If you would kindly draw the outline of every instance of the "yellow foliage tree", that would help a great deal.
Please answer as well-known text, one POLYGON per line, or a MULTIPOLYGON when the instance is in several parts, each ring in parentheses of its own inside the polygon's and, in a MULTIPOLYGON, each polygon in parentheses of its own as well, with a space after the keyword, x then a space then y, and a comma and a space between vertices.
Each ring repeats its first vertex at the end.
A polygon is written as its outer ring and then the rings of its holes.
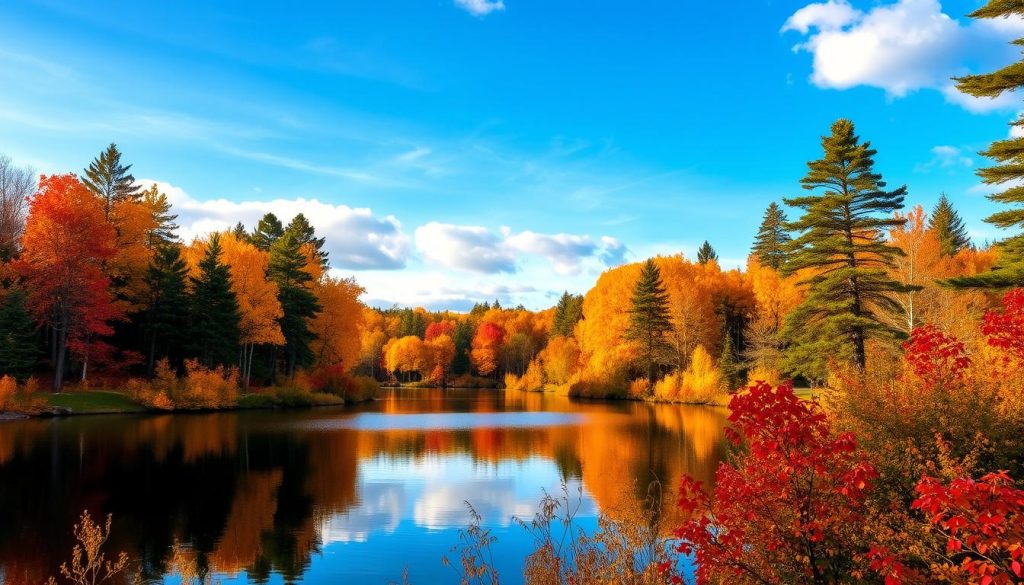
POLYGON ((341 364, 347 373, 358 363, 361 349, 361 334, 364 327, 365 309, 359 298, 365 291, 353 278, 343 279, 324 276, 313 284, 313 289, 322 308, 321 312, 312 320, 311 329, 317 337, 312 344, 312 349, 319 364, 324 365, 341 364))

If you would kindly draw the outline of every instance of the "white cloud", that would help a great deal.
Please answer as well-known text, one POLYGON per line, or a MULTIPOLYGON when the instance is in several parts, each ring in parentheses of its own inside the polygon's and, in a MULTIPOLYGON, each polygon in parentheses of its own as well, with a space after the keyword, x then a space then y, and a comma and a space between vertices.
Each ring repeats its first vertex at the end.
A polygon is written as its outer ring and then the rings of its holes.
POLYGON ((484 16, 495 11, 505 11, 505 6, 503 0, 455 0, 456 5, 470 13, 476 16, 484 16))
POLYGON ((828 2, 811 4, 800 9, 787 20, 782 29, 784 31, 794 30, 804 34, 808 33, 811 28, 817 28, 821 30, 833 30, 841 28, 858 20, 862 17, 862 13, 851 6, 844 0, 829 0, 828 2))
POLYGON ((437 266, 484 273, 515 272, 515 257, 514 252, 504 246, 501 238, 484 227, 446 224, 435 222, 431 222, 416 229, 415 233, 416 247, 426 263, 437 266))
POLYGON ((963 25, 943 12, 939 0, 900 0, 875 7, 867 12, 858 11, 845 0, 830 0, 825 3, 810 4, 794 13, 782 27, 782 31, 797 31, 807 36, 806 41, 796 46, 794 50, 810 52, 813 57, 812 83, 818 87, 842 90, 862 85, 881 88, 891 97, 899 98, 917 90, 928 89, 940 91, 950 101, 973 112, 1007 108, 1014 100, 1008 96, 994 100, 972 98, 957 91, 949 78, 968 73, 967 63, 985 70, 1010 61, 1013 51, 1007 42, 1020 35, 1022 27, 1020 20, 1001 22, 973 22, 963 25))
POLYGON ((544 234, 528 230, 516 233, 504 226, 497 234, 481 226, 456 225, 431 222, 418 228, 415 233, 416 247, 426 263, 435 266, 482 273, 516 272, 519 258, 533 256, 547 259, 557 274, 567 276, 580 274, 587 259, 596 258, 605 266, 618 265, 622 260, 627 249, 615 238, 603 237, 598 244, 589 235, 557 234, 544 234))
POLYGON ((179 187, 163 182, 143 178, 139 182, 145 187, 155 183, 168 197, 178 215, 179 235, 186 240, 214 231, 228 229, 240 221, 251 229, 264 214, 272 212, 285 223, 299 213, 303 213, 321 236, 325 236, 332 267, 352 269, 397 269, 405 266, 409 250, 409 241, 399 221, 393 216, 377 217, 370 209, 331 204, 314 199, 277 199, 266 201, 232 201, 224 199, 199 200, 192 197, 179 187))
POLYGON ((961 148, 948 145, 939 145, 931 149, 931 158, 926 162, 916 165, 914 169, 917 172, 929 172, 935 169, 944 169, 951 172, 957 169, 971 168, 974 164, 974 160, 965 154, 961 148))

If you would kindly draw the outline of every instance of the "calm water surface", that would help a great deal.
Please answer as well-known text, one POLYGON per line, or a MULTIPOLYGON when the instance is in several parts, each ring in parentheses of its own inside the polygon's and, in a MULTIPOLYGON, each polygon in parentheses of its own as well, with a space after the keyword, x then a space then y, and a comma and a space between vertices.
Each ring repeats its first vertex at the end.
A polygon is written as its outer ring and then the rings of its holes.
POLYGON ((382 585, 400 581, 406 567, 414 585, 457 582, 454 572, 440 563, 470 519, 465 503, 470 502, 499 539, 494 548, 503 583, 521 583, 521 563, 533 544, 512 517, 531 518, 544 491, 559 492, 564 482, 573 495, 582 486, 581 524, 592 527, 599 510, 613 515, 640 500, 653 477, 673 485, 684 472, 708 482, 723 452, 723 410, 638 403, 579 402, 551 395, 457 390, 404 390, 390 392, 379 401, 353 408, 179 415, 99 416, 0 423, 0 583, 39 585, 70 554, 70 528, 83 509, 115 516, 110 550, 124 550, 142 562, 147 579, 177 582, 166 576, 174 543, 184 546, 223 583, 342 583, 382 585))

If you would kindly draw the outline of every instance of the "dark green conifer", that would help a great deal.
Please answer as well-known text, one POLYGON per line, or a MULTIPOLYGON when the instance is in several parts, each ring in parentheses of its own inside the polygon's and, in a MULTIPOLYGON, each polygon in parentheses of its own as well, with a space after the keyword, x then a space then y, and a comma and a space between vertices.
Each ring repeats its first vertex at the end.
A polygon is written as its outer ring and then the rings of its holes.
POLYGON ((906 190, 904 186, 888 192, 881 175, 874 172, 874 154, 869 142, 860 142, 851 120, 841 119, 833 124, 829 135, 821 139, 825 157, 808 163, 809 172, 800 182, 809 195, 784 199, 788 205, 802 209, 803 216, 786 227, 800 234, 792 241, 784 271, 791 272, 807 268, 815 275, 802 281, 809 286, 807 298, 787 317, 783 336, 792 344, 788 355, 791 372, 822 380, 828 358, 848 359, 861 368, 866 364, 865 342, 869 337, 893 334, 879 319, 878 314, 898 309, 892 294, 915 289, 892 280, 887 273, 894 257, 903 253, 885 242, 884 233, 906 221, 892 216, 902 206, 906 190))
POLYGON ((103 201, 105 217, 109 220, 113 206, 117 203, 130 200, 138 201, 140 197, 140 189, 130 171, 132 165, 122 165, 121 160, 122 154, 113 142, 85 169, 82 182, 103 201))
POLYGON ((785 227, 787 220, 785 213, 777 203, 772 202, 766 210, 753 246, 753 252, 761 265, 770 267, 777 270, 781 268, 786 259, 788 246, 791 239, 785 227))
POLYGON ((329 265, 328 260, 328 252, 323 249, 326 239, 323 237, 316 237, 315 230, 302 213, 298 213, 288 225, 287 230, 293 232, 301 245, 309 244, 314 247, 316 257, 322 268, 326 269, 329 265))
POLYGON ((14 287, 0 293, 3 295, 0 301, 0 377, 8 375, 22 383, 32 375, 38 355, 35 334, 35 325, 26 307, 26 294, 20 287, 14 287))
POLYGON ((231 288, 231 279, 228 266, 220 261, 221 249, 219 233, 211 235, 205 255, 199 264, 199 276, 192 279, 190 342, 193 354, 207 367, 233 363, 237 356, 240 338, 240 317, 237 299, 231 288))
POLYGON ((630 323, 625 335, 626 339, 639 342, 641 349, 640 361, 649 381, 654 382, 656 378, 657 368, 663 361, 664 357, 672 350, 666 336, 673 329, 669 309, 669 296, 661 279, 660 271, 653 259, 648 259, 642 267, 640 278, 636 282, 631 300, 630 323))
MULTIPOLYGON (((953 286, 964 287, 997 288, 1024 286, 1024 232, 1024 185, 1020 184, 1024 176, 1024 136, 1013 135, 1009 138, 994 141, 982 154, 995 162, 994 166, 979 169, 977 173, 986 185, 1011 185, 1000 192, 989 195, 989 199, 1011 207, 988 216, 985 221, 1002 229, 1014 229, 1012 235, 997 243, 1000 258, 990 271, 979 275, 956 278, 949 281, 953 286)), ((991 73, 967 76, 956 79, 957 88, 962 92, 978 98, 996 98, 1007 92, 1019 91, 1024 85, 1024 58, 991 73)), ((1024 2, 1005 0, 989 0, 985 5, 971 13, 971 17, 981 19, 1003 19, 1024 17, 1024 2)), ((1024 127, 1024 114, 1010 124, 1019 129, 1024 127)), ((1024 45, 1024 38, 1011 41, 1016 45, 1024 45)))
POLYGON ((278 296, 284 314, 278 321, 285 340, 285 372, 290 380, 294 375, 296 368, 310 365, 315 357, 309 345, 317 336, 309 329, 308 320, 320 312, 320 306, 312 289, 312 276, 305 270, 307 259, 301 248, 302 243, 295 231, 287 230, 270 246, 270 257, 267 276, 278 285, 278 296))
POLYGON ((582 309, 583 301, 583 295, 573 295, 565 291, 556 306, 550 336, 563 336, 568 337, 573 335, 574 330, 576 323, 582 319, 583 315, 582 309))
POLYGON ((272 213, 266 213, 259 221, 251 237, 251 243, 261 250, 265 251, 269 251, 274 243, 284 235, 284 227, 280 220, 272 213))
POLYGON ((148 293, 146 320, 143 327, 147 338, 147 374, 152 376, 156 360, 166 357, 179 366, 188 337, 189 300, 186 284, 188 270, 177 245, 171 244, 162 246, 156 249, 145 276, 148 293))
POLYGON ((962 219, 951 204, 947 196, 943 193, 929 217, 928 229, 934 230, 939 240, 941 253, 945 256, 952 256, 961 250, 967 248, 971 243, 965 226, 962 219))
POLYGON ((725 339, 719 361, 719 368, 729 391, 733 391, 739 388, 742 383, 742 365, 737 357, 734 344, 732 339, 733 335, 726 333, 725 339))
POLYGON ((717 262, 718 258, 717 254, 706 239, 698 250, 697 255, 697 259, 700 264, 705 264, 713 260, 717 262))

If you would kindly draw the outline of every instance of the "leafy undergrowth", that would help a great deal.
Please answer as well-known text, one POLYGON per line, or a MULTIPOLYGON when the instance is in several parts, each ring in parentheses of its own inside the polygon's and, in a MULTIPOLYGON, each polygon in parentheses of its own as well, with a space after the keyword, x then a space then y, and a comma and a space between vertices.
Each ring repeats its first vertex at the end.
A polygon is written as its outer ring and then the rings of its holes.
POLYGON ((74 414, 132 413, 142 412, 147 409, 140 404, 131 400, 125 393, 106 390, 89 390, 87 391, 70 391, 57 394, 44 394, 45 398, 51 407, 66 408, 74 414))

